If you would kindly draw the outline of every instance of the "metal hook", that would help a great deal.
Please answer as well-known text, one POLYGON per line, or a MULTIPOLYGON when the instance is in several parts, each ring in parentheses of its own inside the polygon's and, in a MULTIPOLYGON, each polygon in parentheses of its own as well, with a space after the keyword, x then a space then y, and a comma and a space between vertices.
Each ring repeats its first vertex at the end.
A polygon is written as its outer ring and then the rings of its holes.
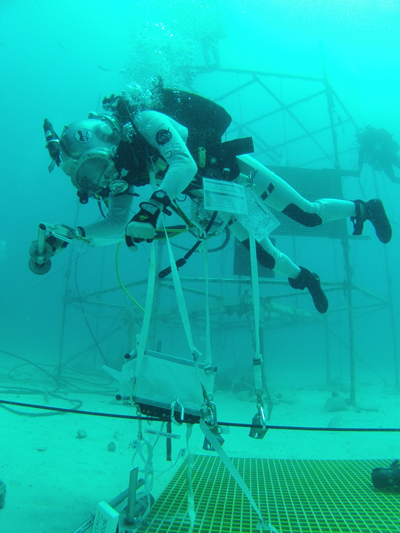
POLYGON ((260 403, 257 404, 259 416, 263 427, 265 428, 266 424, 266 420, 265 415, 262 404, 260 403))
POLYGON ((201 407, 202 417, 206 424, 212 427, 214 427, 217 423, 217 417, 216 406, 214 402, 210 401, 209 402, 205 402, 201 407))
POLYGON ((184 407, 182 403, 181 402, 180 403, 178 398, 176 398, 176 399, 171 405, 171 422, 175 424, 176 425, 180 426, 183 424, 184 420, 184 407), (176 405, 180 406, 181 410, 181 418, 180 416, 181 423, 177 422, 174 416, 175 408, 176 405))

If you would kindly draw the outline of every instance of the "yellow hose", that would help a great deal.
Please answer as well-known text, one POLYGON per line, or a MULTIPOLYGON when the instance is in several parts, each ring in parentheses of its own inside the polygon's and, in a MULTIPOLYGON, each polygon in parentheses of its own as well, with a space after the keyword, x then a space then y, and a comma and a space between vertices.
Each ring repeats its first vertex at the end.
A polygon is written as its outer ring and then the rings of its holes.
POLYGON ((116 272, 118 281, 122 289, 131 301, 144 313, 145 309, 133 298, 124 285, 120 277, 119 270, 118 259, 119 255, 119 251, 121 243, 120 241, 117 246, 116 253, 116 272))
MULTIPOLYGON (((118 243, 116 251, 116 273, 118 281, 121 287, 124 292, 133 303, 144 313, 145 309, 135 300, 126 288, 123 283, 120 276, 119 271, 119 266, 118 262, 120 246, 122 241, 118 243)), ((187 228, 183 229, 180 228, 175 230, 172 226, 171 228, 166 228, 169 234, 171 232, 170 238, 174 237, 178 235, 187 231, 187 228)), ((164 228, 155 230, 164 233, 164 228)), ((157 240, 161 239, 158 236, 157 240)))

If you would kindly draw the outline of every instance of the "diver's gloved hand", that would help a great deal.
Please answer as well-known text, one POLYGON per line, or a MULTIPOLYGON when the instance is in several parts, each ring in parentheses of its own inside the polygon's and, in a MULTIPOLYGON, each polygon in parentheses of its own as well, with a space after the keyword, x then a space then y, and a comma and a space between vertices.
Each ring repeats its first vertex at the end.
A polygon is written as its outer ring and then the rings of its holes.
POLYGON ((140 205, 140 210, 132 219, 128 224, 126 230, 126 243, 128 247, 132 247, 132 243, 139 243, 145 241, 149 243, 153 241, 155 235, 159 214, 163 211, 169 214, 171 213, 165 209, 171 202, 167 194, 163 190, 158 190, 153 194, 148 202, 142 202, 140 205))
POLYGON ((132 219, 128 224, 126 230, 126 238, 130 237, 134 243, 139 243, 145 241, 151 243, 154 239, 158 218, 161 211, 154 203, 146 202, 140 203, 140 210, 132 219))
POLYGON ((52 252, 52 256, 60 254, 68 246, 68 242, 56 237, 53 235, 49 235, 45 240, 46 243, 50 244, 53 254, 52 252))

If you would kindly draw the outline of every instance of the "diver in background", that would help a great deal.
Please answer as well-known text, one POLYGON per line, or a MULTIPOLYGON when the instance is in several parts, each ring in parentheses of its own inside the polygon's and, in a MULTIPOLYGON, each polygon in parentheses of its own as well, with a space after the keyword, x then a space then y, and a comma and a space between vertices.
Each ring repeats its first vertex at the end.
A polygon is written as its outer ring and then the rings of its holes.
POLYGON ((204 61, 207 67, 220 67, 220 57, 218 47, 219 42, 227 37, 227 33, 223 23, 224 9, 223 5, 217 5, 199 0, 191 0, 191 2, 186 4, 183 10, 180 2, 171 2, 167 4, 165 2, 155 1, 158 11, 160 20, 166 20, 170 26, 174 29, 174 34, 181 38, 186 46, 197 45, 193 49, 194 54, 198 45, 201 49, 204 61))
POLYGON ((400 179, 394 173, 393 165, 400 168, 399 145, 386 130, 382 128, 378 129, 368 125, 366 128, 356 133, 356 137, 359 144, 358 165, 358 174, 360 174, 364 163, 370 165, 374 170, 383 171, 393 183, 400 183, 400 179))
MULTIPOLYGON (((113 96, 103 100, 103 106, 109 114, 100 115, 90 114, 88 119, 80 120, 65 127, 60 140, 47 120, 44 126, 48 148, 53 160, 71 179, 82 204, 91 198, 109 201, 108 215, 104 220, 72 230, 71 241, 75 238, 99 246, 115 243, 124 238, 128 247, 133 251, 140 242, 150 242, 154 239, 160 213, 166 212, 176 198, 183 193, 194 199, 202 194, 202 177, 242 182, 251 177, 253 189, 266 205, 285 214, 302 225, 313 227, 331 221, 350 217, 354 224, 354 234, 361 235, 365 221, 371 221, 380 242, 387 243, 391 240, 392 230, 381 201, 322 199, 312 202, 305 199, 282 179, 245 152, 252 151, 242 139, 221 143, 221 138, 231 121, 229 114, 219 105, 195 94, 160 87, 159 92, 164 98, 164 105, 155 105, 148 109, 142 109, 124 96, 113 96), (150 182, 155 186, 151 197, 140 203, 138 212, 132 217, 132 205, 135 186, 145 185, 150 182), (173 98, 177 107, 181 106, 180 113, 176 114, 165 103, 168 97, 173 98)), ((328 308, 328 301, 322 289, 318 275, 298 265, 272 245, 266 236, 260 243, 256 243, 257 259, 264 266, 287 277, 292 288, 303 290, 307 288, 318 311, 324 314, 328 308)), ((221 213, 221 217, 229 220, 229 228, 246 248, 250 247, 248 230, 232 215, 221 213)), ((52 246, 48 258, 66 248, 65 241, 50 235, 46 240, 52 246)), ((37 240, 31 246, 30 254, 33 259, 37 251, 37 240)))
POLYGON ((129 81, 133 79, 140 83, 146 83, 149 72, 156 72, 171 85, 178 87, 192 87, 194 79, 199 70, 210 71, 218 67, 220 63, 219 42, 227 36, 223 21, 229 6, 220 5, 194 0, 184 3, 180 0, 172 0, 168 2, 161 0, 153 0, 148 3, 144 3, 140 10, 140 15, 134 19, 134 25, 129 45, 129 55, 131 59, 124 68, 124 74, 129 81))
POLYGON ((196 25, 191 28, 195 31, 192 34, 194 39, 198 41, 201 46, 204 60, 207 67, 212 66, 220 67, 220 58, 218 46, 219 41, 226 38, 227 34, 220 14, 216 9, 210 10, 211 5, 206 7, 203 3, 200 7, 196 25))

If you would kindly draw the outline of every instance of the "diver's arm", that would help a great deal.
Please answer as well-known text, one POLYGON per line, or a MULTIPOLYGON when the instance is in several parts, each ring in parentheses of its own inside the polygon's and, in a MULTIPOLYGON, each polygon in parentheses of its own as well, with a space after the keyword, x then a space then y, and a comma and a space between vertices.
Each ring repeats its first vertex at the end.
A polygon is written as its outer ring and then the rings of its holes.
MULTIPOLYGON (((76 240, 85 242, 90 245, 99 246, 103 246, 115 243, 121 241, 124 237, 126 226, 131 214, 131 207, 133 199, 133 185, 128 190, 130 194, 127 193, 115 196, 110 199, 108 214, 106 218, 98 222, 82 227, 74 228, 61 224, 48 224, 40 223, 39 239, 32 242, 29 251, 30 258, 29 265, 30 270, 35 274, 45 274, 50 270, 51 264, 51 258, 65 250, 68 244, 76 240)), ((132 246, 132 250, 136 249, 132 246)))
POLYGON ((144 111, 135 118, 135 125, 150 145, 157 149, 168 164, 168 168, 161 185, 153 194, 149 201, 140 203, 140 210, 132 219, 126 227, 126 244, 133 249, 137 243, 144 241, 151 242, 154 238, 159 215, 190 183, 197 173, 197 166, 186 145, 188 132, 186 128, 167 116, 154 111, 144 111))
POLYGON ((126 226, 131 216, 131 210, 133 199, 133 186, 131 186, 126 193, 110 197, 109 208, 107 217, 100 221, 83 227, 85 238, 90 240, 94 246, 103 246, 115 243, 121 241, 124 237, 126 226))
POLYGON ((188 132, 186 128, 164 114, 154 111, 143 111, 135 120, 135 124, 141 133, 150 145, 157 149, 166 161, 168 165, 167 171, 163 179, 160 189, 166 193, 171 201, 175 199, 190 183, 196 174, 197 170, 197 166, 188 149, 186 143, 188 132))

